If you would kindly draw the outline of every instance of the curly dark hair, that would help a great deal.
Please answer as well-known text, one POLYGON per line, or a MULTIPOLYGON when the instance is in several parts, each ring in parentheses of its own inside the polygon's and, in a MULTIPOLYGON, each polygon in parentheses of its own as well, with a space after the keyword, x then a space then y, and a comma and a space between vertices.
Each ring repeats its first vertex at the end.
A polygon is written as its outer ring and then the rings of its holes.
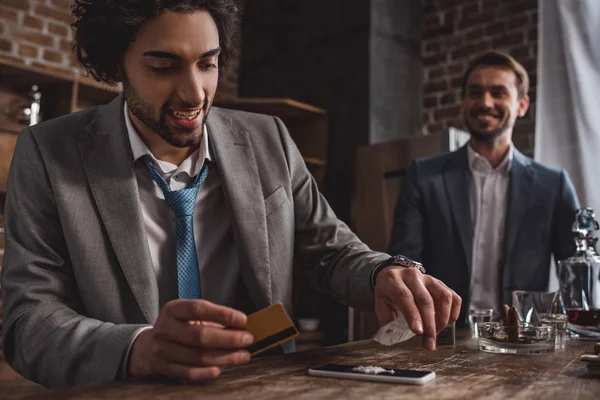
POLYGON ((135 38, 141 25, 165 11, 188 13, 203 10, 208 12, 214 20, 218 29, 221 52, 219 58, 219 66, 220 72, 230 59, 234 50, 234 38, 238 23, 238 8, 234 0, 74 0, 71 6, 74 21, 71 25, 74 34, 73 45, 73 53, 88 73, 92 75, 96 80, 114 85, 117 81, 117 73, 123 54, 129 45, 135 38))

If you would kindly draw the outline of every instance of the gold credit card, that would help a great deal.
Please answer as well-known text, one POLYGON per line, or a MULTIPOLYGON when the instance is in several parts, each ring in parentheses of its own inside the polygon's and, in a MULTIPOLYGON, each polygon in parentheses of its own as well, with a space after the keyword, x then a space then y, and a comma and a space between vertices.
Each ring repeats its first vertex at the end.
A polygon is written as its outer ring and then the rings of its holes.
POLYGON ((246 330, 253 334, 254 338, 254 343, 246 348, 253 356, 290 340, 298 336, 298 332, 282 304, 275 304, 247 316, 246 330))

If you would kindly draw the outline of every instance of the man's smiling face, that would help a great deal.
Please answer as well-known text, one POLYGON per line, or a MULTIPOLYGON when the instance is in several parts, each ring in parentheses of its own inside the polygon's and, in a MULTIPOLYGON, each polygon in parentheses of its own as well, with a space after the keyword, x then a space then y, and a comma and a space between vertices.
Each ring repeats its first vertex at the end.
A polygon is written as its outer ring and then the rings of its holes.
POLYGON ((199 144, 203 131, 203 127, 215 95, 218 81, 219 36, 217 26, 209 13, 204 11, 181 13, 166 11, 142 26, 135 39, 124 54, 121 71, 124 90, 133 123, 143 136, 156 134, 170 145, 177 147, 193 147, 199 144))
POLYGON ((492 142, 506 133, 511 133, 517 118, 525 115, 529 104, 529 99, 526 95, 520 97, 518 92, 516 75, 510 68, 494 66, 478 66, 471 72, 466 82, 464 98, 462 104, 462 112, 464 123, 474 139, 486 142, 492 142))

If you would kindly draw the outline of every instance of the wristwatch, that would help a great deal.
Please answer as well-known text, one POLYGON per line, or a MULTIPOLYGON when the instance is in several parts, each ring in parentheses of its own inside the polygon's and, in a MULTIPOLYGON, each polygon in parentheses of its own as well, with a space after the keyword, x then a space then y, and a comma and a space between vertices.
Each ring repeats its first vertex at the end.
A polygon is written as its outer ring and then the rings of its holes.
POLYGON ((426 271, 421 263, 411 260, 405 256, 399 255, 395 255, 386 260, 382 262, 374 268, 371 278, 371 285, 374 290, 376 281, 377 275, 380 271, 389 266, 396 265, 408 268, 413 268, 418 270, 425 275, 426 271))
POLYGON ((424 274, 426 273, 425 269, 421 263, 411 260, 401 255, 395 255, 397 256, 392 256, 388 261, 386 266, 395 265, 397 265, 409 268, 414 268, 418 270, 422 273, 424 274))

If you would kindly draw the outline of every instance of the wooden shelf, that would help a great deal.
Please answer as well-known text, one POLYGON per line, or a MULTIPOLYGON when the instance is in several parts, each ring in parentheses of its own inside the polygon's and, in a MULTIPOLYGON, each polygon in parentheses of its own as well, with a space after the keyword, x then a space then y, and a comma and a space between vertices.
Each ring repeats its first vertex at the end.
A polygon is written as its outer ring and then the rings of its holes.
POLYGON ((76 84, 74 98, 71 103, 72 107, 72 112, 78 111, 99 105, 106 104, 113 100, 121 91, 120 87, 104 85, 94 82, 97 84, 91 84, 88 79, 86 82, 81 81, 76 84))
POLYGON ((267 110, 270 112, 270 115, 276 115, 282 119, 307 118, 313 118, 316 116, 326 116, 327 114, 325 110, 292 99, 282 98, 239 98, 219 101, 215 101, 215 105, 219 107, 242 110, 250 112, 263 113, 267 110))
MULTIPOLYGON (((0 56, 0 182, 5 182, 16 142, 18 132, 28 126, 17 120, 17 114, 20 109, 29 105, 31 101, 28 95, 32 85, 36 85, 41 93, 40 110, 40 116, 42 121, 58 117, 70 113, 78 102, 78 86, 94 88, 95 92, 88 95, 84 92, 89 98, 98 98, 97 104, 109 98, 108 93, 113 97, 115 96, 115 89, 99 88, 103 85, 90 83, 88 78, 77 77, 74 73, 52 69, 43 69, 24 65, 5 57, 0 56)), ((0 192, 4 192, 5 188, 0 186, 0 192)))
POLYGON ((114 85, 110 85, 99 82, 89 77, 80 77, 78 80, 79 85, 82 86, 91 87, 115 94, 120 94, 122 91, 122 85, 120 84, 114 85))
POLYGON ((24 81, 31 80, 33 84, 61 81, 72 82, 76 80, 75 75, 66 71, 61 71, 53 69, 43 69, 22 64, 16 62, 11 59, 4 57, 0 55, 0 81, 9 81, 14 79, 18 81, 24 81))
POLYGON ((71 72, 52 69, 34 67, 21 64, 0 55, 0 82, 5 81, 11 81, 24 82, 30 85, 35 84, 40 84, 52 82, 62 82, 77 83, 83 86, 91 87, 99 89, 105 92, 110 92, 118 94, 123 90, 120 84, 112 86, 97 81, 90 77, 84 76, 78 76, 71 72))
MULTIPOLYGON (((89 77, 76 75, 67 71, 61 71, 53 69, 44 69, 23 65, 5 57, 0 56, 0 92, 7 93, 20 94, 25 102, 29 90, 32 85, 36 84, 42 94, 41 107, 41 119, 45 120, 90 107, 108 103, 123 90, 120 85, 112 86, 98 82, 89 77)), ((16 126, 5 119, 0 121, 0 130, 17 132, 25 126, 16 126)), ((0 98, 0 107, 2 103, 0 98)))

